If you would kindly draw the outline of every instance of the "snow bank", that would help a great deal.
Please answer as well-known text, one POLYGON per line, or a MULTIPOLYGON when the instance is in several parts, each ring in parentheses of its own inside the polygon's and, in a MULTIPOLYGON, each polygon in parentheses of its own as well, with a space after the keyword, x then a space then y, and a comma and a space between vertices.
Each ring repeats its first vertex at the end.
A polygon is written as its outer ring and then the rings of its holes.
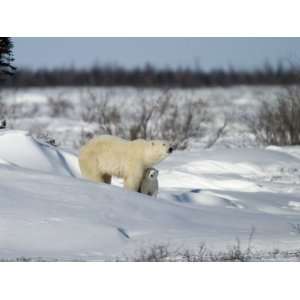
POLYGON ((275 248, 288 249, 300 247, 300 240, 290 225, 299 223, 300 211, 299 207, 300 191, 300 161, 294 148, 292 155, 289 149, 242 149, 179 151, 156 167, 160 170, 160 190, 159 197, 155 198, 127 191, 119 187, 89 182, 80 178, 77 157, 70 153, 40 142, 23 131, 0 131, 0 258, 13 258, 21 256, 65 260, 107 260, 124 255, 130 255, 139 248, 156 243, 167 243, 177 246, 192 248, 205 241, 212 249, 224 249, 238 237, 246 246, 251 228, 255 226, 254 246, 258 248, 275 248))
POLYGON ((77 157, 70 153, 57 148, 48 144, 43 143, 30 136, 28 132, 24 131, 18 131, 0 130, 0 164, 3 163, 39 171, 53 173, 59 175, 74 176, 72 177, 80 176, 80 172, 77 157))

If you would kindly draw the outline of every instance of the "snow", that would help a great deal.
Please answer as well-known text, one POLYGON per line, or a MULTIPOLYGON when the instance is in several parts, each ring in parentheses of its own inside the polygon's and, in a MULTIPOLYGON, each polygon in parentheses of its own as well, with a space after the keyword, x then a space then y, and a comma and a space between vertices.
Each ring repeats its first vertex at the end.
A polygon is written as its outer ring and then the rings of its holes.
POLYGON ((185 151, 177 151, 164 161, 158 165, 160 192, 156 198, 124 190, 120 185, 120 180, 113 180, 114 185, 96 184, 81 178, 76 155, 66 150, 43 143, 35 139, 27 131, 1 130, 0 138, 0 258, 7 259, 23 256, 37 258, 65 260, 110 260, 126 255, 131 256, 141 247, 161 243, 167 243, 176 247, 196 248, 202 241, 212 249, 224 249, 238 238, 246 245, 252 227, 256 228, 253 241, 254 248, 272 250, 276 248, 284 250, 296 249, 300 247, 300 239, 291 225, 300 223, 300 147, 232 148, 216 148, 205 150, 195 147, 185 151))
POLYGON ((5 160, 7 164, 12 164, 20 167, 46 172, 53 172, 60 175, 65 175, 78 176, 80 172, 76 157, 70 153, 60 150, 58 151, 56 148, 45 143, 41 143, 24 131, 10 131, 2 130, 0 133, 1 147, 0 152, 1 158, 5 160))

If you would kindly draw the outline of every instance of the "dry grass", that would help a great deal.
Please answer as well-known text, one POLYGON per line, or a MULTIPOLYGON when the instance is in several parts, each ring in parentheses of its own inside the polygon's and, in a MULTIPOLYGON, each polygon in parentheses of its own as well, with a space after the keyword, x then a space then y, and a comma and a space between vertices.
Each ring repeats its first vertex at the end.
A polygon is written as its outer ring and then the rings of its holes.
POLYGON ((257 115, 247 115, 245 119, 251 131, 254 135, 259 143, 266 145, 278 145, 282 146, 291 145, 300 145, 300 86, 295 86, 286 88, 286 92, 278 96, 275 103, 263 102, 257 115))

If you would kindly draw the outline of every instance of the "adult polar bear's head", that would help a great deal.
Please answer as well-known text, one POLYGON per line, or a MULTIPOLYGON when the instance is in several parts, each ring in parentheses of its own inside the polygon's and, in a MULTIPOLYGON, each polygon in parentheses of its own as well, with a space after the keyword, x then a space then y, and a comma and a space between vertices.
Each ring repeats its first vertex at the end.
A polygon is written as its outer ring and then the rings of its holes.
POLYGON ((145 141, 144 157, 144 161, 147 167, 150 167, 158 163, 164 159, 170 154, 172 153, 174 149, 169 142, 160 140, 152 140, 150 141, 145 141))

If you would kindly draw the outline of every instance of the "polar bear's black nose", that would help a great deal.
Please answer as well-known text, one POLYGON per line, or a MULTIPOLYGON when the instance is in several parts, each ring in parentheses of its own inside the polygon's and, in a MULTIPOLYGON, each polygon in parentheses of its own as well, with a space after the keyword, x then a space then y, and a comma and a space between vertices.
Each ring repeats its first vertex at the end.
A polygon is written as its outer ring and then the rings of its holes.
POLYGON ((168 149, 168 153, 172 153, 174 149, 171 147, 168 149))

